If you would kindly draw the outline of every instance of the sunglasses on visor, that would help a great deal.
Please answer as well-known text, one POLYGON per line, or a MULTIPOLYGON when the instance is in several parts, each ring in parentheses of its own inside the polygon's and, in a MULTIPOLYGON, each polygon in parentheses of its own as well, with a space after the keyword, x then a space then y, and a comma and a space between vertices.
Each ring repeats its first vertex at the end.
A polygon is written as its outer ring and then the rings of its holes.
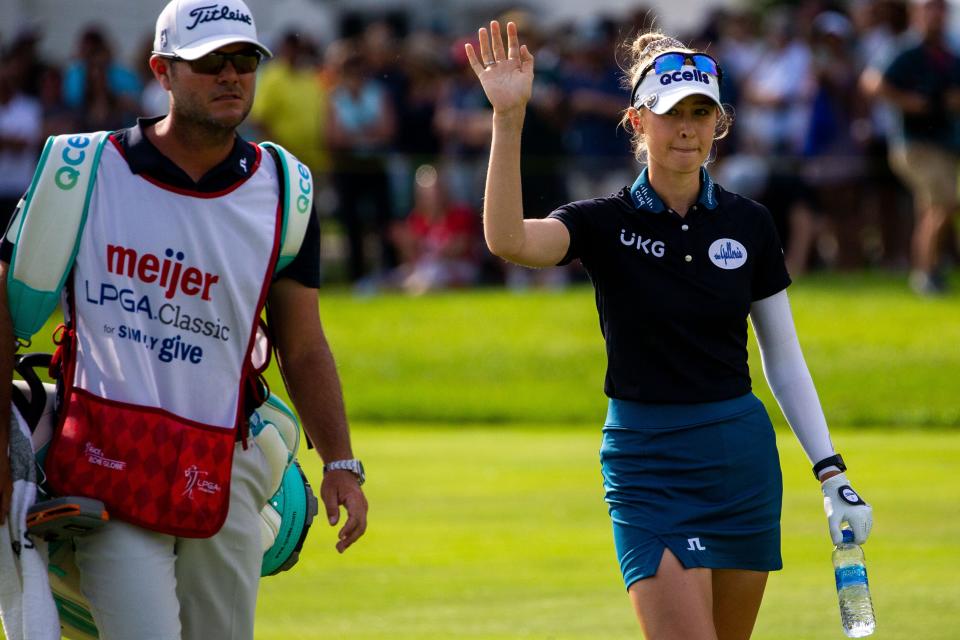
POLYGON ((178 56, 168 55, 160 56, 173 60, 186 62, 194 73, 206 75, 219 75, 229 61, 238 74, 248 74, 256 71, 263 56, 256 50, 245 50, 235 53, 210 53, 194 60, 187 60, 178 56))
POLYGON ((701 53, 668 52, 659 55, 643 70, 637 83, 639 85, 652 69, 657 75, 681 70, 686 62, 690 61, 694 67, 700 71, 714 76, 722 81, 722 71, 715 59, 708 55, 701 53))

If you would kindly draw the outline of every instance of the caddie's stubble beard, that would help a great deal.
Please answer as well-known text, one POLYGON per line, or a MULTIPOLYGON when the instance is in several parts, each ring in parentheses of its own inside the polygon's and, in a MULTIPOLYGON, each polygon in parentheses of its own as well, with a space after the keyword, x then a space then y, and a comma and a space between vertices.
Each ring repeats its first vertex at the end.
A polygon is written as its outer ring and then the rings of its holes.
POLYGON ((192 130, 194 135, 198 135, 208 139, 217 141, 232 138, 235 134, 238 127, 244 122, 252 108, 254 93, 252 85, 249 91, 238 89, 244 100, 244 105, 241 113, 235 116, 226 115, 220 116, 215 115, 205 101, 209 99, 209 94, 191 93, 183 90, 172 92, 173 98, 171 105, 171 110, 179 125, 192 130))
POLYGON ((179 124, 189 126, 214 138, 232 136, 247 117, 252 107, 252 99, 247 99, 241 114, 234 116, 216 116, 196 100, 192 100, 182 95, 174 98, 172 109, 179 124))

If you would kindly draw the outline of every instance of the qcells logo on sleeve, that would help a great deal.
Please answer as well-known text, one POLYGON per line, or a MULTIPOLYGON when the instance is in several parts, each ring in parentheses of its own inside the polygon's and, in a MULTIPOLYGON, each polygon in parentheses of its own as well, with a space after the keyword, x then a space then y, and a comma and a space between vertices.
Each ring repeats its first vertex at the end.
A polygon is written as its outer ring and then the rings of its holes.
POLYGON ((747 260, 747 250, 742 244, 735 240, 727 238, 722 238, 713 242, 708 249, 708 255, 713 264, 722 269, 731 270, 739 268, 745 264, 747 260))

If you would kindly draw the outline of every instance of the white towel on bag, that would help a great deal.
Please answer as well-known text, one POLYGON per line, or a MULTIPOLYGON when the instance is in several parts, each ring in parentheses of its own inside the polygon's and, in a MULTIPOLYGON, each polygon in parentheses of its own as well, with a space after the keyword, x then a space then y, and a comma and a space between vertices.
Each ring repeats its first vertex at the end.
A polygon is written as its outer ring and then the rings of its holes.
POLYGON ((26 523, 27 512, 37 498, 36 467, 29 429, 16 409, 12 408, 11 414, 9 455, 13 484, 13 492, 11 508, 5 525, 0 527, 0 615, 7 640, 59 640, 61 636, 58 614, 47 575, 47 543, 27 536, 26 523))

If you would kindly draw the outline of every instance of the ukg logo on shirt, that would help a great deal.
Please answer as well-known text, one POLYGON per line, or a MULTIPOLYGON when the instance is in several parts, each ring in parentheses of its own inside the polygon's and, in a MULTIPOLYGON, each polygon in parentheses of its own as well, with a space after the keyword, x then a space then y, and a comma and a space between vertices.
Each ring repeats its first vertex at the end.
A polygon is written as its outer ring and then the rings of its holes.
POLYGON ((620 236, 620 243, 628 247, 634 247, 638 250, 648 255, 652 255, 659 258, 663 257, 665 252, 665 242, 658 240, 654 240, 651 238, 645 238, 631 231, 628 237, 626 229, 621 229, 620 236))

